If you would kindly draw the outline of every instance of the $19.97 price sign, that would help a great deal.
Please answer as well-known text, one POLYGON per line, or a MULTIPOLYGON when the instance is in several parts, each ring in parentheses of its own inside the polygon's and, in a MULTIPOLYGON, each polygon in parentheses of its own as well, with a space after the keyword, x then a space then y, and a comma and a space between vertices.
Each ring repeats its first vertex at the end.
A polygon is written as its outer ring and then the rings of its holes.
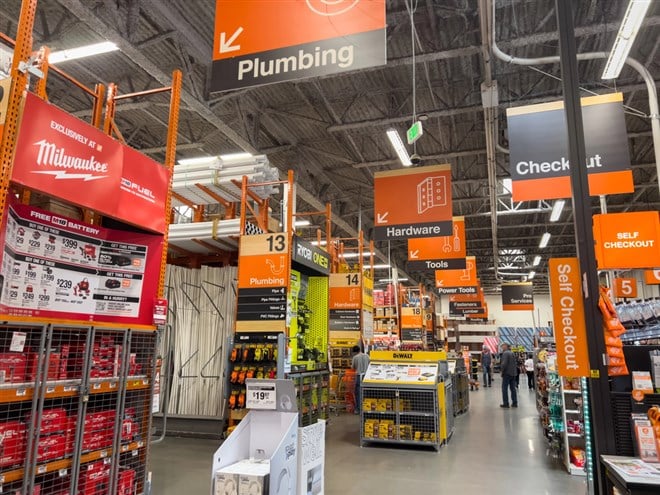
POLYGON ((274 410, 277 408, 276 395, 276 385, 273 383, 247 383, 246 409, 263 410, 274 410))

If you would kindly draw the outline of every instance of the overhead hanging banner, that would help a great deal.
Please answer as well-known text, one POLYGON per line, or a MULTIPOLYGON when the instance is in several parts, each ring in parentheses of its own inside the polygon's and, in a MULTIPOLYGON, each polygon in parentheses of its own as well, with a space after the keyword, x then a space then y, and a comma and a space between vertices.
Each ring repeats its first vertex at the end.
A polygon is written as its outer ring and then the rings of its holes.
POLYGON ((595 252, 599 269, 650 268, 660 265, 660 213, 656 211, 620 213, 593 215, 593 225, 595 252))
POLYGON ((452 220, 452 235, 446 236, 408 239, 408 261, 407 268, 411 271, 434 271, 440 269, 466 269, 465 228, 465 222, 464 217, 454 217, 452 220))
POLYGON ((577 258, 551 258, 549 262, 549 276, 553 313, 557 355, 557 369, 560 376, 577 377, 589 377, 590 373, 587 342, 587 332, 585 320, 579 262, 577 258))
POLYGON ((482 302, 478 301, 473 301, 457 302, 449 301, 449 313, 450 317, 460 316, 475 315, 479 315, 487 313, 486 309, 482 302))
POLYGON ((141 228, 162 233, 166 231, 165 207, 169 186, 169 172, 165 167, 133 149, 108 136, 89 124, 42 100, 29 92, 26 99, 20 126, 11 181, 134 225, 141 228))
POLYGON ((435 271, 436 287, 439 288, 464 287, 474 287, 476 290, 467 293, 477 293, 476 287, 478 286, 476 264, 476 259, 473 255, 466 258, 466 268, 461 270, 439 270, 435 271))
POLYGON ((386 64, 386 0, 308 0, 286 1, 242 0, 216 0, 215 30, 211 84, 210 91, 221 91, 357 70, 386 64))
POLYGON ((652 270, 645 270, 644 273, 644 280, 647 285, 660 285, 660 269, 654 269, 652 270))
POLYGON ((88 224, 43 210, 19 204, 10 204, 4 219, 2 265, 0 276, 0 312, 8 315, 74 320, 86 322, 104 322, 130 324, 152 325, 154 305, 157 291, 163 242, 162 236, 121 231, 88 224))
POLYGON ((451 169, 449 164, 424 167, 403 169, 374 173, 374 235, 376 240, 387 240, 447 236, 453 234, 452 207, 451 169))
POLYGON ((502 284, 501 287, 502 307, 504 311, 531 310, 534 310, 533 286, 533 282, 523 282, 519 283, 510 283, 502 284))
MULTIPOLYGON (((517 201, 543 200, 572 197, 568 155, 568 140, 562 101, 506 109, 507 115, 512 185, 512 200, 517 201)), ((586 166, 589 174, 589 191, 592 196, 629 193, 634 192, 634 188, 622 102, 624 96, 620 93, 581 98, 587 160, 586 166)))

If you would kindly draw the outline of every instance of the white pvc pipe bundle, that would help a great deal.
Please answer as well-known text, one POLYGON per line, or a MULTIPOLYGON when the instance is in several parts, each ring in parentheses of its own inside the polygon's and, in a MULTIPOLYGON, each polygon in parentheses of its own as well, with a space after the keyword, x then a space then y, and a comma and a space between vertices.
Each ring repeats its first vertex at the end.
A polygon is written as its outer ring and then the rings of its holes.
POLYGON ((207 252, 208 248, 193 241, 195 239, 216 246, 220 249, 233 250, 237 249, 237 242, 235 238, 240 235, 240 219, 230 219, 226 220, 221 220, 176 224, 169 224, 169 231, 168 242, 173 245, 192 252, 207 252))

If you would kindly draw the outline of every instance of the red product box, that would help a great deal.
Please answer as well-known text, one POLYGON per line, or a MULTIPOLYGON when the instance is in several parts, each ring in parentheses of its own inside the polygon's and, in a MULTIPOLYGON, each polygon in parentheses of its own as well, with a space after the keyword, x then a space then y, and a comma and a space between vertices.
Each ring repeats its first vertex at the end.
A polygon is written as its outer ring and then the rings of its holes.
MULTIPOLYGON (((60 354, 52 351, 49 356, 49 362, 46 380, 55 380, 59 379, 60 363, 60 354)), ((27 360, 26 379, 29 381, 35 381, 37 374, 39 355, 40 354, 32 352, 27 354, 27 360)))
POLYGON ((44 462, 60 458, 65 456, 66 447, 66 437, 62 434, 57 434, 39 438, 37 449, 37 462, 44 462))
POLYGON ((135 480, 136 474, 134 470, 130 469, 120 470, 117 488, 117 495, 135 495, 135 480))
MULTIPOLYGON (((32 495, 41 495, 42 491, 41 490, 41 486, 40 484, 36 484, 33 488, 32 495)), ((22 495, 21 492, 21 490, 17 490, 15 493, 15 495, 22 495)))
POLYGON ((139 435, 139 426, 137 422, 132 419, 124 419, 122 423, 122 441, 130 442, 137 436, 139 435))
POLYGON ((6 467, 20 464, 24 462, 26 453, 26 427, 24 423, 17 421, 12 421, 4 423, 0 423, 0 467, 6 467))
POLYGON ((105 430, 86 432, 83 437, 82 447, 83 451, 91 451, 103 449, 111 447, 113 442, 113 429, 107 429, 105 430))
POLYGON ((103 411, 88 413, 85 418, 84 426, 85 432, 89 432, 113 428, 114 426, 116 415, 116 411, 112 410, 107 411, 103 411))
POLYGON ((69 417, 66 419, 65 434, 65 449, 66 455, 71 455, 74 451, 75 438, 76 430, 76 417, 69 417))
POLYGON ((16 353, 0 353, 0 383, 17 383, 24 382, 26 378, 26 374, 27 360, 25 355, 16 353))
POLYGON ((81 472, 79 483, 79 491, 80 495, 106 495, 108 491, 110 474, 110 465, 105 465, 102 461, 93 463, 87 466, 87 469, 81 472))
MULTIPOLYGON (((61 408, 54 408, 52 409, 44 409, 43 411, 41 423, 41 434, 46 435, 54 433, 61 433, 65 432, 66 428, 67 414, 65 409, 61 408)), ((29 412, 25 417, 26 424, 30 422, 31 416, 29 412)))

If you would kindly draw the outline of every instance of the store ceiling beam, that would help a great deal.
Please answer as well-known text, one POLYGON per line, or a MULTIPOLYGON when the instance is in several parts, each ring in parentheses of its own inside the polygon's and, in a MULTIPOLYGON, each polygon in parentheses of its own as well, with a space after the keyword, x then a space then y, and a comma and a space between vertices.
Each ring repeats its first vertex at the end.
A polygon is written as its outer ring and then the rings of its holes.
MULTIPOLYGON (((194 143, 187 143, 177 144, 177 151, 190 150, 195 150, 202 149, 206 143, 200 142, 194 143)), ((166 151, 167 146, 158 146, 156 147, 146 148, 142 148, 138 151, 145 154, 153 154, 162 153, 166 151)))

